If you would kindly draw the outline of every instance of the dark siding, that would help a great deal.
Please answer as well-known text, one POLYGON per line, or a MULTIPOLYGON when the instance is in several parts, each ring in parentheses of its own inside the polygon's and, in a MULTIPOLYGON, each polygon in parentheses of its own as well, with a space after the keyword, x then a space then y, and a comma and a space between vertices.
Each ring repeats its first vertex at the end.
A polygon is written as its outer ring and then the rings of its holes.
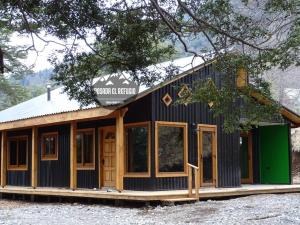
POLYGON ((18 130, 20 131, 16 131, 8 132, 7 136, 10 137, 18 136, 22 136, 24 135, 28 136, 28 170, 26 171, 7 171, 7 185, 18 186, 30 186, 31 184, 31 139, 31 130, 18 130))
MULTIPOLYGON (((192 74, 184 77, 151 93, 151 108, 152 113, 151 117, 152 125, 152 131, 151 178, 130 178, 125 179, 125 189, 142 190, 156 190, 179 189, 187 189, 187 177, 155 178, 155 164, 154 121, 163 121, 184 122, 188 122, 188 159, 190 163, 197 165, 198 160, 197 147, 198 149, 197 138, 197 124, 215 124, 218 128, 218 181, 220 187, 235 187, 240 185, 239 147, 239 132, 231 134, 225 134, 222 130, 222 118, 214 118, 212 113, 206 104, 198 103, 191 104, 187 106, 175 104, 174 103, 177 99, 177 95, 181 84, 193 84, 196 80, 201 79, 210 78, 214 79, 217 85, 221 86, 221 74, 219 74, 214 71, 212 66, 207 66, 192 74), (162 102, 162 98, 167 93, 173 98, 173 103, 168 107, 162 102)), ((145 113, 144 108, 139 110, 143 110, 141 113, 145 113)))
POLYGON ((38 186, 43 187, 69 187, 70 177, 70 125, 61 125, 59 126, 45 127, 39 129, 38 160, 39 164, 38 175, 38 186), (42 161, 41 158, 41 152, 42 148, 41 137, 42 134, 48 132, 58 132, 59 136, 58 143, 59 147, 58 148, 58 160, 54 160, 42 161))
POLYGON ((151 95, 148 95, 128 105, 128 112, 125 114, 124 123, 141 122, 147 121, 151 121, 151 95))
POLYGON ((240 186, 241 182, 240 168, 239 147, 239 134, 237 133, 229 134, 225 134, 222 130, 221 125, 222 124, 218 123, 218 181, 219 187, 235 187, 240 186))

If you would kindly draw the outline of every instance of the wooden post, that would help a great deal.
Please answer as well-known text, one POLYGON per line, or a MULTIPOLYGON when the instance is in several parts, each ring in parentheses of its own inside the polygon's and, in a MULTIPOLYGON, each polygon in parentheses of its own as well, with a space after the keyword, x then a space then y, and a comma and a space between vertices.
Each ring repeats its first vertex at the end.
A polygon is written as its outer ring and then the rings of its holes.
POLYGON ((6 182, 7 168, 7 136, 6 131, 2 131, 1 134, 1 186, 4 187, 6 186, 6 182))
POLYGON ((32 165, 31 180, 32 188, 36 188, 37 186, 37 176, 38 158, 38 131, 37 127, 33 127, 32 130, 32 165))
POLYGON ((189 197, 192 197, 192 167, 188 166, 188 187, 189 197))
POLYGON ((198 202, 199 198, 199 194, 200 180, 200 176, 199 169, 194 169, 195 175, 195 197, 197 200, 198 202))
POLYGON ((77 133, 77 126, 76 122, 72 122, 71 124, 70 131, 70 187, 73 191, 74 190, 77 188, 77 143, 76 139, 77 133))
POLYGON ((124 124, 123 119, 127 110, 127 108, 126 108, 118 111, 116 117, 116 189, 119 191, 123 191, 123 186, 124 168, 124 124))

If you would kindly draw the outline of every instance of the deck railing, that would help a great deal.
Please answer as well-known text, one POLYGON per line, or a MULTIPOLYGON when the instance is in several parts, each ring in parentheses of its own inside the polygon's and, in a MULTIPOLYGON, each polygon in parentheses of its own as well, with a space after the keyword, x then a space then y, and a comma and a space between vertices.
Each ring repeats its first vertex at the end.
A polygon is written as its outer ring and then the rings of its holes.
POLYGON ((197 167, 189 163, 187 163, 188 167, 188 190, 189 196, 190 198, 194 197, 198 200, 199 200, 199 196, 200 178, 199 167, 197 167), (195 191, 195 195, 193 195, 193 176, 194 178, 194 183, 195 191), (192 175, 194 174, 194 176, 192 175), (194 170, 194 173, 193 172, 194 170))

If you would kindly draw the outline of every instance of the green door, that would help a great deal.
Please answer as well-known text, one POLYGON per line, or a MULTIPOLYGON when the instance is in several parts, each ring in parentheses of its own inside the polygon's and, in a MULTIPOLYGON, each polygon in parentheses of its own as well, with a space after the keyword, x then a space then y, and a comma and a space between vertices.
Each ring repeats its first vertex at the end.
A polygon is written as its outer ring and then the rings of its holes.
POLYGON ((265 126, 259 128, 260 152, 260 178, 262 184, 290 184, 290 177, 289 156, 288 125, 273 125, 271 126, 265 126))

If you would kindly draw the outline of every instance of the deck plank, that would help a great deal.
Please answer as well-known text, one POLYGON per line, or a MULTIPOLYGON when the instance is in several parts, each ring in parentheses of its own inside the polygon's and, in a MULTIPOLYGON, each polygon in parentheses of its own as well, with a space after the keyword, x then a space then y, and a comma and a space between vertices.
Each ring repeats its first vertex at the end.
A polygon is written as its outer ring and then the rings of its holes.
MULTIPOLYGON (((104 190, 78 189, 74 191, 70 189, 56 188, 43 188, 39 187, 35 189, 29 187, 25 187, 7 186, 0 189, 0 193, 13 194, 35 195, 46 196, 76 197, 102 199, 130 200, 139 201, 160 201, 174 199, 181 199, 188 198, 188 190, 181 190, 159 191, 131 191, 127 190, 120 192, 115 191, 111 192, 108 192, 104 190)), ((245 185, 235 188, 201 188, 199 192, 199 199, 211 199, 223 197, 240 196, 252 195, 257 194, 268 194, 289 193, 300 192, 300 185, 245 185)))

